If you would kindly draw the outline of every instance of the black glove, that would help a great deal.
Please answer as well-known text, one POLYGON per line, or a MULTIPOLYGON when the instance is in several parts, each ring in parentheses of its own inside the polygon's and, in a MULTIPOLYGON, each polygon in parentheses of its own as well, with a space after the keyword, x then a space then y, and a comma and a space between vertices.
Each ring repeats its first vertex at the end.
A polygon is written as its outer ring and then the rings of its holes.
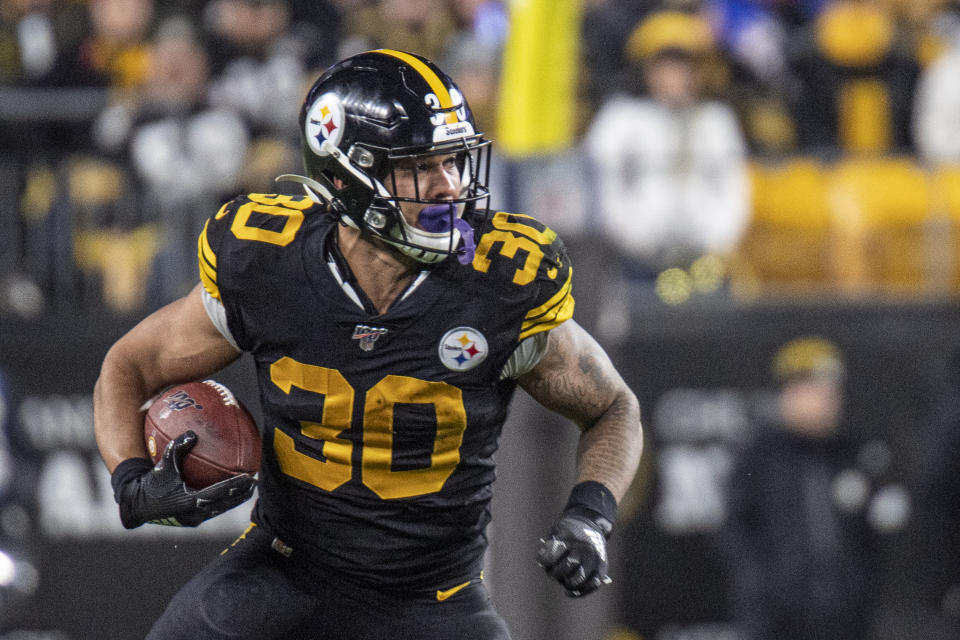
POLYGON ((551 530, 546 539, 541 539, 538 555, 538 561, 548 574, 562 584, 571 598, 583 596, 612 581, 607 574, 608 567, 606 541, 610 536, 617 511, 617 501, 613 493, 600 482, 589 480, 574 485, 564 511, 551 530))
POLYGON ((256 481, 251 474, 242 474, 222 481, 200 490, 194 490, 187 487, 181 475, 180 467, 185 456, 198 440, 194 431, 187 431, 168 443, 161 458, 154 466, 150 460, 142 458, 129 458, 116 467, 111 479, 123 526, 130 530, 146 522, 163 525, 193 527, 246 501, 254 492, 256 481))
POLYGON ((608 566, 606 540, 612 529, 612 523, 592 510, 579 506, 567 507, 554 525, 546 539, 541 539, 538 555, 538 562, 548 574, 562 584, 569 596, 578 597, 591 593, 601 586, 612 582, 607 573, 608 566))

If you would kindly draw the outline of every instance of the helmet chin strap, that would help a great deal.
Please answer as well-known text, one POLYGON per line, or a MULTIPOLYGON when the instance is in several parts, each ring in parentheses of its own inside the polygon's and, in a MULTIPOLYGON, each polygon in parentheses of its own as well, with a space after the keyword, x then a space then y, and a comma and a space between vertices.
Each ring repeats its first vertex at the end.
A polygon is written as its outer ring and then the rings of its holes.
MULTIPOLYGON (((351 174, 356 179, 381 196, 390 197, 383 185, 376 181, 372 180, 364 173, 355 168, 341 151, 330 140, 325 140, 321 143, 320 150, 322 154, 331 156, 343 169, 351 174)), ((274 179, 277 181, 286 181, 295 182, 303 185, 308 195, 316 202, 334 205, 338 200, 328 188, 315 179, 294 174, 283 174, 274 179)))
POLYGON ((311 178, 294 174, 283 174, 275 178, 275 182, 280 182, 287 181, 301 184, 309 197, 315 202, 319 204, 329 204, 333 202, 334 198, 330 191, 323 185, 317 181, 311 178))

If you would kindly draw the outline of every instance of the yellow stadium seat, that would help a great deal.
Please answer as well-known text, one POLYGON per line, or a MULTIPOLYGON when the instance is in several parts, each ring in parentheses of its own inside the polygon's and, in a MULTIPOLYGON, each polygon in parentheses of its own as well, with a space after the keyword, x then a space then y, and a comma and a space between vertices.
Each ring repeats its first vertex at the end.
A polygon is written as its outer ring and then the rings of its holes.
POLYGON ((850 156, 829 166, 811 158, 798 157, 777 165, 754 163, 751 170, 754 208, 751 223, 737 254, 760 291, 788 293, 831 290, 847 294, 874 294, 887 295, 920 294, 960 285, 960 255, 954 255, 952 239, 960 236, 960 166, 946 168, 933 175, 911 158, 850 156))
POLYGON ((953 225, 960 225, 960 164, 954 165, 944 165, 933 171, 933 201, 938 213, 948 219, 953 225))
POLYGON ((940 241, 931 248, 937 259, 937 264, 941 265, 945 273, 944 285, 955 293, 960 291, 960 164, 941 166, 932 172, 932 191, 934 222, 937 226, 934 236, 940 241))
POLYGON ((854 157, 838 162, 830 173, 828 189, 834 235, 834 248, 839 280, 847 289, 881 293, 919 293, 927 289, 931 278, 929 255, 931 208, 931 183, 928 173, 911 158, 891 157, 854 157))
POLYGON ((813 159, 799 157, 778 166, 756 162, 751 166, 753 216, 738 250, 738 258, 746 272, 761 291, 793 291, 821 287, 829 278, 829 250, 830 214, 823 166, 813 159))

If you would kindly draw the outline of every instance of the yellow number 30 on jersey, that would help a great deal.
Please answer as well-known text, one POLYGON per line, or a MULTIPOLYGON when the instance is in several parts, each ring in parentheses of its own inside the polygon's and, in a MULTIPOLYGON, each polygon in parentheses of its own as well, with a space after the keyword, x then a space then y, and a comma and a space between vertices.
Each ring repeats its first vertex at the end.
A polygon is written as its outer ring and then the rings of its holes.
MULTIPOLYGON (((461 390, 444 382, 423 380, 405 376, 387 375, 365 393, 361 469, 361 482, 383 499, 405 498, 439 491, 460 461, 460 448, 467 423, 461 390), (397 403, 433 405, 436 413, 436 433, 429 467, 392 471, 394 452, 394 407, 397 403)), ((279 429, 274 431, 274 446, 281 468, 285 474, 330 492, 351 480, 353 443, 338 436, 351 426, 356 392, 338 370, 302 363, 285 356, 271 365, 270 374, 272 382, 287 394, 295 387, 324 396, 321 423, 301 421, 300 435, 319 442, 322 455, 315 457, 297 450, 294 438, 279 429)))

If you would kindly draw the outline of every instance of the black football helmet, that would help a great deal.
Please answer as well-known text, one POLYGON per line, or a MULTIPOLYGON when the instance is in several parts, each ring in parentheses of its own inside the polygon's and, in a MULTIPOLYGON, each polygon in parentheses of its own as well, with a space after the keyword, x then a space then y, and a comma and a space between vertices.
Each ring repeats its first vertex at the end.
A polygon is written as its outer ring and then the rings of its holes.
POLYGON ((456 252, 464 263, 473 257, 472 231, 462 216, 478 207, 478 201, 488 198, 489 160, 489 141, 478 131, 468 104, 454 82, 430 61, 418 55, 394 50, 382 49, 359 54, 339 62, 323 73, 310 89, 301 110, 300 120, 306 176, 280 176, 302 183, 313 198, 324 201, 341 222, 376 236, 410 257, 423 263, 436 263, 456 252), (415 181, 413 197, 397 197, 395 166, 418 167, 435 155, 453 156, 460 176, 460 193, 451 200, 430 200, 423 196, 421 183, 415 181), (401 201, 429 205, 421 209, 417 227, 407 222, 400 211, 401 201))

